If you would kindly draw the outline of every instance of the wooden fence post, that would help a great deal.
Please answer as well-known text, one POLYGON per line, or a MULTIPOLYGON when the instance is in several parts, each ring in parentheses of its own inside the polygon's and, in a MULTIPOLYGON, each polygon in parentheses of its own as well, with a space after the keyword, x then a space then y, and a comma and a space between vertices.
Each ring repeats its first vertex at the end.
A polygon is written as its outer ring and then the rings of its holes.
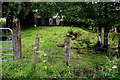
POLYGON ((67 66, 69 65, 70 57, 69 56, 71 52, 69 51, 71 50, 70 45, 70 39, 71 38, 67 37, 66 36, 64 44, 65 46, 64 45, 65 50, 64 59, 65 57, 65 62, 67 66))
POLYGON ((14 60, 18 60, 22 58, 21 45, 21 31, 20 20, 16 19, 13 21, 13 39, 14 43, 13 46, 14 60))
POLYGON ((34 71, 36 66, 37 60, 37 58, 39 46, 39 38, 36 38, 36 42, 34 52, 34 71))

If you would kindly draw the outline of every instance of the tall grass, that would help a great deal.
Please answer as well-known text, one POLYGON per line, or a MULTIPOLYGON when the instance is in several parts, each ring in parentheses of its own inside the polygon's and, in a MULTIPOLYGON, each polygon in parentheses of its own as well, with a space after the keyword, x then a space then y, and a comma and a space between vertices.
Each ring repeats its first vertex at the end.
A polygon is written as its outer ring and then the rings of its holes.
MULTIPOLYGON (((102 52, 102 54, 99 50, 98 52, 92 51, 88 51, 85 42, 85 40, 90 42, 90 46, 92 46, 96 44, 97 40, 97 34, 83 29, 82 28, 72 27, 60 27, 56 26, 52 27, 46 26, 41 26, 39 27, 31 28, 22 30, 21 35, 22 33, 22 56, 23 56, 22 60, 17 61, 13 61, 12 58, 13 57, 2 56, 3 59, 7 60, 6 62, 2 62, 2 69, 3 78, 22 78, 31 79, 38 78, 36 79, 45 78, 86 78, 84 79, 91 78, 119 78, 118 73, 118 62, 119 58, 114 57, 110 58, 107 56, 106 57, 107 52, 102 52), (81 44, 79 45, 77 41, 73 40, 71 40, 71 45, 72 49, 71 50, 72 52, 70 56, 70 62, 69 66, 66 66, 64 62, 64 47, 58 47, 58 45, 64 45, 64 39, 66 35, 69 35, 68 31, 72 29, 75 30, 79 30, 82 35, 77 39, 80 40, 81 44), (35 71, 34 69, 33 71, 33 57, 35 45, 35 38, 38 37, 40 38, 38 58, 35 71), (72 47, 80 47, 77 50, 72 47)), ((12 54, 12 52, 3 50, 2 52, 8 54, 12 54)), ((3 44, 2 46, 10 47, 12 45, 8 44, 3 44)))

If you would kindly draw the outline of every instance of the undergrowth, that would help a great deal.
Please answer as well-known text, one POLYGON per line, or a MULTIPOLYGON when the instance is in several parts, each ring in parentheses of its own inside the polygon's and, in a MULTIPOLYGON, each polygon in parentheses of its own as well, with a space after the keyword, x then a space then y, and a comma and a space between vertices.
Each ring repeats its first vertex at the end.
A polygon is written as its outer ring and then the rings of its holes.
MULTIPOLYGON (((91 46, 94 46, 97 42, 97 34, 83 29, 82 28, 72 27, 60 27, 56 26, 52 27, 43 26, 39 27, 36 27, 22 30, 21 34, 22 44, 22 59, 17 61, 12 60, 12 56, 8 57, 9 56, 2 56, 3 59, 8 61, 2 62, 2 77, 5 78, 12 78, 16 79, 20 78, 29 79, 51 78, 79 78, 83 79, 82 78, 86 79, 95 78, 111 79, 113 78, 120 79, 118 70, 119 64, 118 64, 120 59, 115 56, 111 55, 105 55, 109 53, 110 54, 114 53, 115 51, 104 52, 98 51, 94 51, 91 46), (72 36, 71 41, 71 48, 70 62, 69 66, 66 65, 64 61, 64 39, 66 35, 70 35, 72 36), (40 38, 39 49, 38 57, 36 67, 34 71, 33 67, 33 58, 35 46, 35 38, 36 38, 38 37, 40 38)), ((13 53, 9 50, 4 50, 2 52, 7 54, 11 54, 13 53)), ((11 44, 3 44, 2 47, 11 47, 11 44)), ((110 44, 111 46, 114 45, 114 47, 118 46, 115 44, 110 44)), ((110 41, 108 41, 111 43, 114 43, 110 41)))

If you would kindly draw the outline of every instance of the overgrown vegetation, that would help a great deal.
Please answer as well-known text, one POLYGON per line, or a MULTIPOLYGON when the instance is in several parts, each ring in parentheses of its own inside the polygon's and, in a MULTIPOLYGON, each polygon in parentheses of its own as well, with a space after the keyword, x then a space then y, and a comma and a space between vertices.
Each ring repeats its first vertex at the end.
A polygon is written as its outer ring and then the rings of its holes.
MULTIPOLYGON (((5 78, 15 78, 13 79, 20 78, 31 79, 50 78, 78 78, 85 79, 96 78, 107 79, 111 79, 115 78, 116 79, 120 79, 119 74, 119 67, 118 63, 120 59, 120 58, 116 56, 117 52, 116 50, 115 50, 111 48, 116 48, 118 43, 117 39, 111 40, 112 38, 112 34, 110 35, 109 40, 110 43, 109 44, 110 50, 106 51, 96 51, 93 46, 97 43, 97 33, 94 33, 89 30, 85 30, 81 28, 73 27, 64 27, 56 26, 52 27, 48 26, 40 26, 42 27, 38 27, 26 29, 22 30, 22 53, 23 57, 21 60, 17 61, 13 61, 11 57, 6 56, 2 56, 3 59, 8 61, 2 62, 2 77, 5 78), (70 62, 69 66, 66 66, 64 62, 64 39, 66 35, 72 36, 71 37, 71 48, 70 62), (38 61, 36 65, 36 69, 34 71, 33 66, 33 57, 34 51, 33 53, 35 43, 35 39, 36 37, 40 37, 40 41, 39 46, 40 44, 38 56, 38 61)), ((7 54, 11 54, 13 53, 9 51, 11 50, 3 50, 2 52, 7 54)), ((11 44, 4 44, 1 46, 6 47, 11 47, 11 44)))

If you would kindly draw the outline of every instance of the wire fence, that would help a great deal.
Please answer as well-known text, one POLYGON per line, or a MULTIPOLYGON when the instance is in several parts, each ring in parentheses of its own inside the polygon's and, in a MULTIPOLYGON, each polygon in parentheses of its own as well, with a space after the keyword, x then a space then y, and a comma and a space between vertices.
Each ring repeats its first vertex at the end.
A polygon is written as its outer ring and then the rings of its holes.
MULTIPOLYGON (((49 37, 43 36, 45 37, 37 36, 40 38, 39 47, 37 51, 38 55, 37 53, 37 61, 36 66, 39 63, 45 63, 43 64, 49 67, 48 64, 53 65, 57 64, 58 63, 65 63, 65 51, 66 53, 65 48, 65 37, 58 38, 54 38, 54 36, 49 37)), ((99 71, 95 71, 97 70, 89 67, 84 66, 84 65, 79 65, 82 60, 81 61, 80 59, 82 58, 76 55, 77 54, 79 53, 81 55, 83 51, 84 53, 88 51, 89 50, 78 48, 80 49, 76 49, 72 46, 78 44, 79 45, 78 43, 74 43, 72 40, 70 44, 71 52, 70 52, 71 54, 67 57, 70 57, 69 64, 71 66, 75 68, 73 70, 76 74, 75 73, 76 76, 80 76, 80 75, 84 77, 86 75, 93 76, 94 78, 94 74, 96 77, 97 73, 99 76, 99 71), (83 75, 82 73, 77 74, 79 71, 81 70, 83 71, 83 75), (78 65, 79 66, 75 67, 74 66, 78 65), (78 50, 79 52, 76 51, 78 50)), ((27 37, 21 37, 21 41, 22 59, 23 59, 27 62, 28 61, 34 61, 34 51, 36 47, 35 45, 36 43, 36 38, 37 38, 36 36, 31 38, 29 35, 29 38, 26 34, 27 37)), ((1 51, 7 53, 8 51, 9 53, 8 52, 9 57, 6 54, 0 53, 1 54, 3 59, 0 61, 5 61, 6 58, 8 58, 12 60, 13 60, 14 55, 11 54, 13 53, 9 51, 11 50, 4 51, 6 50, 1 51), (4 58, 3 56, 4 54, 4 58)), ((109 56, 113 55, 110 52, 109 56)), ((7 41, 11 40, 11 39, 10 37, 7 41)), ((83 59, 83 60, 87 60, 88 59, 83 59)), ((95 54, 97 52, 96 50, 95 54)), ((3 43, 4 44, 7 42, 3 43)), ((82 64, 85 62, 83 61, 83 63, 82 64)), ((62 33, 61 35, 63 35, 62 33)), ((19 35, 18 37, 20 37, 19 35)))
MULTIPOLYGON (((61 53, 63 55, 60 55, 64 57, 64 51, 65 53, 64 44, 64 38, 66 37, 61 37, 63 38, 59 39, 52 37, 40 37, 39 50, 40 50, 39 53, 43 53, 44 51, 44 54, 49 54, 47 55, 54 54, 52 55, 61 53)), ((21 39, 22 45, 21 43, 22 48, 22 52, 23 58, 26 57, 32 57, 32 55, 34 52, 35 43, 36 37, 32 38, 28 37, 21 37, 21 39), (31 54, 31 56, 27 56, 30 54, 31 54)), ((119 52, 118 54, 117 49, 116 51, 110 50, 109 51, 110 53, 107 54, 110 56, 112 56, 111 51, 112 52, 116 53, 112 55, 114 55, 119 56, 119 52)), ((13 55, 12 51, 8 50, 5 51, 4 49, 2 52, 9 52, 9 54, 7 55, 13 56, 13 55)), ((2 44, 4 44, 11 40, 11 38, 8 38, 6 42, 5 40, 4 43, 2 44)), ((75 43, 71 41, 71 45, 76 44, 77 43, 75 43)), ((0 53, 2 55, 6 55, 8 54, 0 53)), ((75 49, 71 46, 72 50, 73 50, 75 49)), ((86 50, 82 49, 80 50, 84 51, 86 50)), ((5 46, 3 45, 2 45, 3 47, 5 46)), ((11 43, 10 45, 12 46, 11 43)), ((63 35, 62 33, 61 35, 63 35)))
MULTIPOLYGON (((43 38, 40 37, 39 47, 38 51, 37 60, 36 66, 39 63, 44 63, 45 66, 49 67, 48 64, 50 65, 54 65, 58 63, 65 63, 65 56, 64 58, 65 52, 65 46, 64 41, 65 43, 65 37, 60 38, 62 39, 57 39, 53 37, 54 38, 50 37, 43 37, 45 38, 41 37, 43 38)), ((79 61, 80 63, 79 59, 82 59, 78 57, 75 55, 78 54, 74 48, 72 50, 72 45, 71 47, 71 54, 69 63, 72 68, 73 66, 73 71, 75 74, 75 76, 81 76, 81 78, 84 78, 84 76, 92 76, 93 78, 99 76, 99 72, 101 72, 96 70, 96 69, 88 67, 82 65, 78 65, 80 64, 79 61)), ((36 41, 36 37, 34 38, 21 37, 21 41, 22 43, 21 45, 22 49, 21 47, 22 51, 22 59, 25 59, 26 63, 28 61, 34 61, 34 53, 36 41)), ((6 58, 12 59, 13 56, 10 53, 9 55, 11 56, 7 57, 3 57, 6 58)), ((83 49, 80 49, 84 52, 87 52, 83 49)), ((71 45, 74 44, 71 40, 71 45)), ((3 54, 1 53, 1 55, 5 55, 3 54)), ((4 59, 1 61, 5 61, 4 59)), ((83 59, 86 60, 88 59, 83 59)), ((83 62, 84 64, 84 61, 83 62)))
MULTIPOLYGON (((59 42, 59 40, 57 43, 57 39, 53 38, 50 37, 51 38, 48 37, 44 38, 40 38, 39 47, 39 53, 43 53, 48 55, 53 54, 57 54, 62 52, 64 55, 64 47, 59 47, 57 46, 59 42), (48 39, 49 38, 49 42, 46 40, 43 39, 48 39)), ((23 56, 26 54, 33 54, 33 51, 35 47, 35 42, 36 38, 24 38, 22 37, 21 41, 22 39, 22 52, 23 56), (26 44, 27 39, 28 41, 26 44)), ((61 41, 63 44, 64 46, 64 41, 61 40, 61 41)))
MULTIPOLYGON (((64 38, 63 36, 63 39, 60 40, 55 38, 49 38, 51 41, 47 42, 46 41, 45 39, 44 41, 45 38, 40 38, 39 46, 38 53, 38 63, 41 59, 45 59, 42 61, 47 63, 46 64, 50 62, 50 61, 55 62, 56 62, 56 59, 59 59, 57 60, 58 62, 56 63, 63 62, 64 62, 65 58, 64 60, 65 56, 64 58, 65 51, 64 38), (58 41, 54 43, 53 44, 54 41, 58 41), (53 45, 50 45, 51 44, 53 45)), ((28 40, 27 39, 30 41, 26 43, 24 43, 23 37, 22 39, 22 52, 23 58, 28 59, 28 60, 33 59, 34 52, 35 46, 35 39, 37 38, 24 38, 24 39, 28 40)), ((76 63, 76 61, 72 59, 71 58, 69 62, 72 64, 74 64, 75 61, 76 63)), ((70 53, 74 55, 73 52, 76 50, 73 49, 72 48, 70 53)), ((49 37, 45 37, 47 38, 49 37)))

